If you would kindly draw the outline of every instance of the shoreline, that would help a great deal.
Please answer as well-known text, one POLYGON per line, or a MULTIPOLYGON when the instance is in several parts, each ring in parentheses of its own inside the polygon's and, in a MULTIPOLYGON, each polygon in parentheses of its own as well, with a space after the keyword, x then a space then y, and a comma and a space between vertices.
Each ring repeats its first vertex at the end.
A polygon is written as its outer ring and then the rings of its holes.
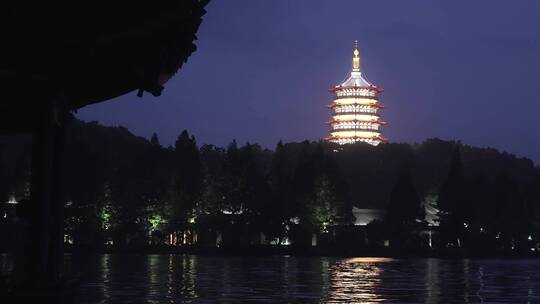
POLYGON ((373 249, 349 249, 335 248, 280 246, 224 247, 218 248, 193 246, 191 247, 182 247, 161 245, 159 246, 131 246, 119 247, 107 246, 102 248, 78 247, 66 247, 64 252, 74 254, 141 254, 152 255, 187 254, 191 255, 224 257, 245 256, 256 256, 254 257, 275 256, 312 257, 335 257, 342 258, 365 257, 381 257, 401 259, 416 258, 468 259, 520 259, 524 258, 531 259, 539 258, 540 254, 536 252, 505 251, 489 252, 476 252, 464 250, 431 250, 421 249, 405 251, 398 251, 387 248, 373 249))

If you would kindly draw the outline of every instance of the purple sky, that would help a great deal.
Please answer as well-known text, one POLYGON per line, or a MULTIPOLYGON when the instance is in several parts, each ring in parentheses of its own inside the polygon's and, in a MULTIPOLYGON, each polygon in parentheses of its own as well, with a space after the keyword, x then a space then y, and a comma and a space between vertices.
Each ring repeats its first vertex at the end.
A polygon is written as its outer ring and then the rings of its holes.
POLYGON ((164 145, 172 144, 183 128, 195 135, 199 143, 212 143, 223 147, 234 138, 240 143, 255 142, 273 148, 278 140, 291 141, 316 140, 327 136, 328 128, 322 123, 330 118, 330 111, 324 107, 331 102, 332 95, 326 90, 344 80, 350 71, 353 40, 359 41, 362 70, 371 82, 385 89, 380 101, 386 106, 381 115, 388 124, 383 132, 393 142, 420 142, 427 138, 458 139, 467 144, 483 147, 492 147, 530 158, 540 163, 540 12, 540 1, 469 1, 412 1, 326 1, 213 0, 209 5, 198 35, 198 49, 179 73, 168 82, 161 97, 155 98, 148 94, 140 99, 133 93, 102 104, 90 106, 80 110, 78 116, 85 120, 97 120, 106 125, 123 125, 136 134, 148 137, 155 131, 164 145))

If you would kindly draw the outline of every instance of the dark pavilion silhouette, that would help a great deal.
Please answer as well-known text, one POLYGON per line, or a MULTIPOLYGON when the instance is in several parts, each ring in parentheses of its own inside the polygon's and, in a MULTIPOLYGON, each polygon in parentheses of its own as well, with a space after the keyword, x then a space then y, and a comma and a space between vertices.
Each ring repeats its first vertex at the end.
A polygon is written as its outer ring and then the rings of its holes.
POLYGON ((15 265, 20 280, 18 285, 24 290, 57 286, 61 280, 63 232, 61 185, 63 133, 69 113, 87 105, 98 103, 137 90, 140 97, 145 91, 159 97, 164 85, 177 71, 195 50, 196 33, 202 20, 208 0, 183 0, 167 2, 143 2, 139 3, 80 1, 68 3, 57 3, 38 1, 7 1, 0 10, 0 35, 2 42, 0 53, 0 131, 4 133, 32 133, 32 164, 31 197, 21 214, 25 216, 28 223, 27 236, 32 234, 33 242, 27 242, 24 255, 15 265))

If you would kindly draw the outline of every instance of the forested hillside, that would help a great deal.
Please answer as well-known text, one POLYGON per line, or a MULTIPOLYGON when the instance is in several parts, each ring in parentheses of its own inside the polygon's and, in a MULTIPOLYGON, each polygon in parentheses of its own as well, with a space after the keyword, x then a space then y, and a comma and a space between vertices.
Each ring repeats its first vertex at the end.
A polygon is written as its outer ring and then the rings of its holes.
MULTIPOLYGON (((410 180, 420 200, 437 205, 439 196, 450 178, 452 159, 459 155, 459 182, 469 213, 486 225, 500 219, 504 210, 519 209, 528 214, 527 221, 532 223, 540 206, 540 172, 530 160, 492 149, 470 147, 457 142, 429 139, 419 144, 383 144, 376 147, 364 144, 336 146, 321 142, 279 143, 271 150, 249 143, 239 145, 234 141, 225 148, 208 145, 198 146, 195 138, 186 131, 181 132, 173 146, 163 148, 155 134, 150 140, 133 135, 124 127, 104 127, 95 122, 86 123, 73 118, 67 130, 65 172, 66 231, 74 242, 104 243, 108 240, 123 243, 134 239, 146 242, 150 238, 162 239, 166 236, 193 227, 220 227, 228 217, 235 215, 256 231, 263 231, 269 239, 280 239, 291 233, 289 223, 306 225, 301 229, 323 231, 330 225, 346 225, 352 222, 351 207, 387 209, 391 201, 391 194, 400 183, 398 175, 410 180), (403 175, 403 163, 410 171, 403 175)), ((12 197, 19 201, 29 197, 30 138, 22 135, 2 136, 0 143, 0 200, 7 201, 12 197)), ((459 191, 447 185, 448 193, 459 191)))

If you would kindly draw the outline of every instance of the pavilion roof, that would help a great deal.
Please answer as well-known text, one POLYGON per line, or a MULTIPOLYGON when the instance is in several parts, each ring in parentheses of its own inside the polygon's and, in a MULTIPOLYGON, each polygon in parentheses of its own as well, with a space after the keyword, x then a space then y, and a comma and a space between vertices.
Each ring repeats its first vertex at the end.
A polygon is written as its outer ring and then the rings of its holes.
POLYGON ((32 113, 45 102, 61 100, 65 109, 76 110, 84 106, 104 101, 137 90, 141 94, 145 91, 156 96, 160 94, 164 84, 177 72, 196 49, 194 42, 208 0, 190 0, 163 2, 121 2, 116 1, 100 2, 82 0, 68 3, 32 0, 24 1, 8 0, 6 7, 0 11, 0 36, 2 40, 0 51, 0 132, 23 131, 32 123, 32 113))

